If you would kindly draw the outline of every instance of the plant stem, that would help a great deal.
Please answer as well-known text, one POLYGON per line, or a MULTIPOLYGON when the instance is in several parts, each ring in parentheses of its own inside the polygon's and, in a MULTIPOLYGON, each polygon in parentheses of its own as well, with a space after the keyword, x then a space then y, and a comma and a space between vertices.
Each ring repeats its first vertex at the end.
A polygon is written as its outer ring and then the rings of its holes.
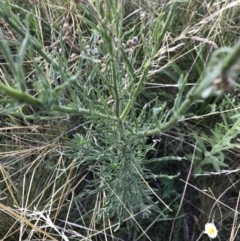
POLYGON ((25 92, 19 91, 13 88, 9 87, 8 87, 0 82, 0 90, 4 92, 6 94, 10 96, 18 101, 26 103, 32 106, 41 107, 43 107, 43 105, 41 101, 34 97, 33 97, 25 92))
POLYGON ((82 108, 77 109, 73 109, 69 107, 63 106, 53 106, 53 110, 59 111, 63 113, 75 114, 89 116, 98 118, 111 120, 116 121, 118 121, 118 118, 114 116, 111 116, 94 111, 82 108))
POLYGON ((239 59, 240 55, 240 40, 236 45, 232 52, 233 53, 231 53, 225 57, 225 58, 222 63, 222 72, 224 73, 228 71, 239 59))
MULTIPOLYGON (((123 120, 124 120, 128 114, 134 103, 138 95, 142 89, 145 81, 146 81, 147 76, 150 64, 152 59, 158 50, 161 44, 170 23, 173 17, 175 11, 178 4, 177 2, 173 2, 173 3, 171 6, 170 10, 163 28, 156 43, 154 43, 155 47, 154 48, 154 52, 153 52, 151 57, 147 60, 145 59, 143 62, 143 73, 140 80, 137 85, 132 97, 127 104, 120 117, 122 121, 123 120)), ((159 29, 155 29, 155 31, 159 31, 159 29)))
POLYGON ((201 82, 199 86, 194 86, 189 92, 186 99, 182 104, 178 110, 174 112, 173 116, 170 121, 167 122, 161 125, 160 128, 155 128, 151 130, 147 130, 138 132, 137 135, 140 136, 150 136, 158 134, 161 132, 165 131, 174 125, 179 119, 179 117, 183 116, 189 108, 196 100, 201 98, 201 95, 203 91, 211 85, 213 80, 218 76, 229 71, 234 64, 238 61, 240 54, 240 41, 234 48, 232 52, 225 57, 225 58, 218 63, 212 71, 209 71, 201 82))
MULTIPOLYGON (((21 102, 28 104, 32 106, 39 107, 44 107, 42 102, 38 99, 34 97, 33 97, 25 92, 20 91, 10 87, 8 87, 0 82, 0 90, 14 99, 21 102)), ((56 110, 62 112, 62 113, 77 114, 106 119, 117 121, 118 119, 117 117, 104 114, 94 111, 82 108, 77 110, 75 109, 64 106, 53 106, 53 108, 51 109, 56 110)))
POLYGON ((113 86, 114 93, 115 97, 115 113, 118 118, 120 115, 120 106, 119 91, 118 92, 119 88, 118 82, 119 82, 117 78, 118 78, 118 75, 116 73, 116 65, 118 65, 113 63, 111 64, 112 70, 113 86))
POLYGON ((141 77, 140 81, 139 81, 135 90, 133 93, 133 95, 127 104, 120 117, 122 121, 123 120, 124 120, 128 114, 133 105, 133 102, 134 104, 136 97, 137 99, 137 96, 141 90, 147 76, 149 67, 149 61, 147 61, 147 63, 144 67, 143 75, 141 77))

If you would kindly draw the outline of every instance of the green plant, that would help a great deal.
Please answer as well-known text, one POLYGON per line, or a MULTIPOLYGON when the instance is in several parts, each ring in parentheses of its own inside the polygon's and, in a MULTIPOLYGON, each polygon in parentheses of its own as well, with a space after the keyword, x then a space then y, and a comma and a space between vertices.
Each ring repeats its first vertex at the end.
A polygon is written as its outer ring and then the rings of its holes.
MULTIPOLYGON (((235 67, 240 51, 240 43, 230 48, 219 48, 209 58, 206 45, 200 45, 195 49, 190 41, 188 47, 178 42, 187 39, 186 35, 179 37, 185 32, 183 20, 180 27, 176 25, 176 18, 185 12, 190 11, 191 1, 176 1, 161 5, 161 9, 152 9, 145 3, 147 14, 140 13, 136 9, 134 24, 125 22, 132 16, 125 16, 125 1, 115 2, 105 0, 76 5, 70 3, 54 12, 49 4, 43 3, 35 15, 30 12, 22 22, 10 9, 25 11, 7 3, 1 3, 0 16, 15 30, 20 39, 16 56, 12 56, 8 41, 0 40, 1 51, 9 67, 0 84, 2 103, 1 111, 6 125, 26 126, 29 131, 17 135, 24 144, 24 139, 38 143, 36 156, 31 156, 29 144, 21 145, 16 143, 19 152, 28 150, 28 158, 21 156, 21 161, 6 161, 11 139, 2 139, 10 143, 2 148, 4 164, 3 169, 14 166, 14 170, 21 169, 19 176, 14 176, 14 183, 3 177, 3 187, 11 196, 10 205, 16 204, 18 213, 12 214, 4 203, 0 208, 34 229, 28 220, 32 221, 36 227, 47 224, 46 234, 36 229, 36 238, 48 234, 55 240, 71 234, 59 232, 61 225, 65 227, 80 222, 75 230, 78 234, 71 238, 84 237, 99 239, 104 235, 113 235, 112 229, 121 237, 132 230, 135 241, 141 238, 152 240, 161 239, 170 230, 169 226, 182 206, 177 192, 183 191, 174 182, 182 168, 188 167, 187 159, 193 160, 193 172, 199 176, 211 172, 213 167, 216 172, 227 166, 224 154, 226 150, 237 148, 238 144, 233 142, 238 134, 238 122, 234 123, 228 120, 225 114, 221 112, 221 120, 215 120, 209 129, 205 128, 200 132, 202 125, 195 115, 204 115, 210 108, 210 115, 215 112, 214 104, 209 104, 210 98, 217 99, 227 91, 234 88, 237 71, 235 67), (163 75, 172 86, 177 86, 174 98, 170 92, 158 91, 147 91, 146 87, 158 74, 163 75), (176 38, 167 48, 171 30, 176 38), (43 19, 49 24, 45 34, 42 29, 43 19), (159 220, 166 221, 161 229, 155 227, 159 220), (168 150, 166 152, 161 139, 165 135, 168 150), (28 211, 23 218, 20 209, 23 205, 28 211), (157 230, 157 236, 150 237, 151 230, 157 230), (68 9, 70 13, 67 18, 61 20, 61 15, 68 13, 68 9), (192 76, 196 76, 196 83, 190 83, 192 76), (190 70, 186 73, 185 69, 191 61, 190 70), (23 68, 27 60, 31 63, 27 68, 23 68), (37 132, 36 136, 30 133, 32 129, 37 132), (18 163, 22 168, 15 167, 13 163, 18 163), (183 140, 181 144, 175 144, 179 139, 183 140), (26 185, 30 187, 25 196, 26 185), (207 55, 208 61, 207 66, 204 60, 207 55), (18 190, 18 194, 14 194, 12 189, 18 190), (184 139, 184 134, 188 135, 188 140, 184 139), (46 37, 50 30, 51 38, 46 37), (192 154, 196 145, 196 154, 192 154), (21 183, 16 187, 17 179, 21 183), (40 183, 35 180, 43 178, 40 183), (41 175, 44 169, 47 174, 41 175), (81 203, 87 202, 84 208, 81 203), (184 124, 190 128, 185 130, 184 124), (153 159, 149 153, 154 153, 153 159), (157 15, 150 15, 151 11, 157 15), (188 124, 189 118, 193 122, 188 124)), ((180 236, 183 211, 181 211, 173 237, 180 236)), ((212 36, 217 25, 215 22, 206 37, 212 36)), ((27 235, 31 231, 27 228, 21 232, 27 235)), ((222 109, 225 104, 219 103, 222 109)), ((203 125, 208 122, 204 118, 203 125)))

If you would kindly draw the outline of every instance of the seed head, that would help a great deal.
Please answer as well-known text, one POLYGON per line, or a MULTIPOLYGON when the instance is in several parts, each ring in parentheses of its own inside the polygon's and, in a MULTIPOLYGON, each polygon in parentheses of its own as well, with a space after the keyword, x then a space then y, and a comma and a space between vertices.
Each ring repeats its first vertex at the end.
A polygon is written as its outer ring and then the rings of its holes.
POLYGON ((71 32, 71 28, 69 24, 68 23, 64 23, 62 29, 63 33, 70 33, 71 32))

